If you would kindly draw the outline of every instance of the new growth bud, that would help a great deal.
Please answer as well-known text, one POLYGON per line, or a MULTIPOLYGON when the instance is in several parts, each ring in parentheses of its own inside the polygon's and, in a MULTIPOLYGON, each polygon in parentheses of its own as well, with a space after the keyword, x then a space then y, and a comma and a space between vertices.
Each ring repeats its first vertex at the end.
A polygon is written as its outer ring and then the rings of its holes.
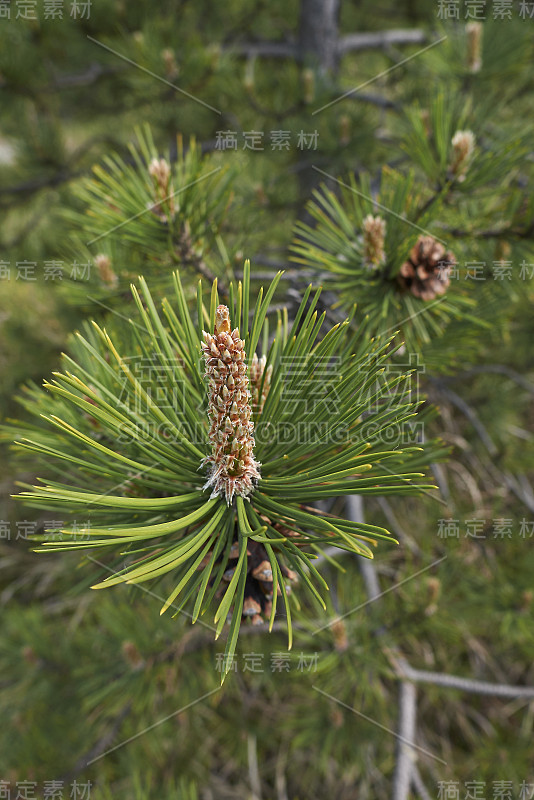
POLYGON ((315 98, 315 74, 313 70, 309 68, 305 68, 302 72, 302 81, 304 98, 304 102, 308 104, 313 102, 315 98))
POLYGON ((118 282, 117 276, 112 268, 110 257, 100 252, 94 259, 101 281, 111 287, 117 286, 118 282))
POLYGON ((256 482, 260 477, 259 464, 253 457, 254 444, 254 426, 251 420, 252 409, 244 346, 238 329, 231 330, 229 309, 221 304, 216 310, 214 334, 203 332, 204 341, 202 348, 206 366, 205 374, 209 382, 208 418, 210 423, 209 436, 213 451, 202 463, 208 465, 208 479, 204 488, 212 487, 212 497, 224 496, 228 505, 236 494, 246 498, 253 490, 256 482))
POLYGON ((452 176, 457 177, 460 181, 465 179, 465 175, 474 151, 476 139, 472 131, 467 130, 463 131, 457 131, 454 135, 451 141, 453 149, 453 155, 451 164, 449 170, 452 176))
POLYGON ((269 391, 272 373, 272 365, 266 368, 266 356, 264 355, 259 358, 255 353, 250 363, 250 380, 252 396, 252 406, 255 413, 261 414, 266 399, 269 391))
POLYGON ((164 63, 166 77, 171 80, 175 79, 179 73, 179 68, 176 59, 175 54, 173 50, 169 48, 166 48, 160 53, 164 63))
POLYGON ((384 263, 385 257, 384 244, 385 240, 386 224, 384 219, 379 216, 373 216, 368 214, 363 221, 363 254, 364 262, 370 266, 376 267, 384 263))
POLYGON ((153 158, 148 167, 148 171, 153 180, 155 196, 155 203, 149 204, 149 208, 164 222, 167 222, 175 217, 175 206, 171 176, 171 167, 165 158, 153 158))
POLYGON ((160 188, 167 189, 169 184, 170 172, 171 172, 169 163, 163 158, 159 159, 155 158, 150 162, 149 169, 149 174, 153 177, 160 188))
POLYGON ((478 21, 473 21, 466 24, 467 44, 467 66, 470 72, 474 74, 478 73, 482 66, 482 23, 478 21))

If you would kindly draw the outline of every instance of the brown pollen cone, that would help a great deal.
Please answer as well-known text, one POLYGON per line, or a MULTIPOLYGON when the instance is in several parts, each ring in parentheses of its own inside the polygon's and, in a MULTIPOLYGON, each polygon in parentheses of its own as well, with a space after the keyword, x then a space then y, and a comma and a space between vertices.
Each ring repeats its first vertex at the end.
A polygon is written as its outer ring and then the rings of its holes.
POLYGON ((432 237, 427 235, 419 237, 409 256, 408 260, 404 262, 397 277, 398 284, 404 291, 409 291, 416 297, 426 301, 431 300, 438 296, 443 295, 450 283, 450 276, 451 268, 456 262, 455 257, 450 251, 446 251, 443 245, 432 237))
POLYGON ((260 477, 259 464, 254 458, 254 428, 251 418, 252 411, 244 345, 237 329, 231 330, 229 312, 227 306, 221 305, 217 307, 214 334, 203 332, 204 341, 202 349, 206 365, 205 375, 209 380, 209 395, 208 414, 210 423, 209 436, 213 453, 202 462, 208 465, 208 479, 204 488, 212 487, 212 497, 224 496, 228 505, 236 494, 246 498, 253 490, 256 482, 260 477))

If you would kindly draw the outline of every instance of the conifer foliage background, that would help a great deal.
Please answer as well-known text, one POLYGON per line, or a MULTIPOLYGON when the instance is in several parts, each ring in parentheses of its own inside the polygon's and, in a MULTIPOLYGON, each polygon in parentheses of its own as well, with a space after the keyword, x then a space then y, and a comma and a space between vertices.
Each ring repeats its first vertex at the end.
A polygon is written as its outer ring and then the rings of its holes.
MULTIPOLYGON (((64 4, 61 16, 47 3, 0 2, 0 209, 0 361, 3 426, 0 521, 0 711, 0 784, 36 797, 151 798, 465 797, 478 780, 480 796, 527 798, 534 783, 532 768, 534 503, 532 449, 534 229, 532 129, 534 9, 518 1, 500 16, 488 2, 481 25, 465 14, 478 3, 262 2, 92 3, 64 4), (273 396, 254 397, 274 420, 295 318, 300 354, 309 359, 314 338, 333 346, 349 374, 350 352, 388 368, 378 390, 394 400, 374 413, 407 416, 421 398, 415 444, 351 484, 340 472, 335 493, 309 486, 333 456, 302 449, 297 457, 311 462, 284 481, 282 443, 273 443, 264 502, 239 520, 260 547, 288 532, 274 515, 289 502, 304 526, 311 520, 340 520, 342 552, 327 548, 317 561, 326 609, 307 588, 310 565, 295 576, 297 542, 280 568, 292 594, 261 625, 238 624, 240 613, 215 643, 210 617, 159 616, 159 609, 182 575, 156 587, 144 582, 92 592, 95 576, 104 580, 112 563, 93 550, 89 559, 51 539, 55 553, 35 555, 30 537, 65 527, 59 511, 75 510, 74 529, 86 526, 85 502, 125 481, 112 518, 99 508, 102 525, 131 524, 131 508, 152 524, 153 507, 172 492, 132 469, 136 458, 154 446, 169 465, 179 457, 171 445, 133 438, 119 452, 132 468, 113 467, 105 454, 129 400, 115 391, 112 358, 127 372, 129 357, 155 358, 169 379, 169 343, 187 357, 190 337, 215 316, 218 295, 243 322, 241 334, 273 367, 273 396), (388 530, 400 545, 380 542, 371 565, 364 539, 388 530), (437 487, 413 495, 408 482, 425 472, 437 487), (251 329, 247 334, 239 281, 250 290, 251 329), (92 441, 98 470, 84 473, 87 440, 92 441), (220 688, 228 641, 237 661, 220 688), (65 483, 85 474, 74 487, 88 496, 65 496, 65 483), (402 472, 402 497, 385 489, 402 472), (395 391, 409 371, 412 396, 395 391), (233 132, 237 148, 220 148, 233 132), (308 292, 308 283, 324 287, 320 296, 308 292), (447 261, 442 293, 439 259, 447 261), (80 434, 73 444, 65 424, 80 434), (11 497, 22 490, 27 504, 11 497)), ((202 377, 186 362, 193 411, 202 377)), ((371 452, 396 450, 377 440, 371 452)), ((141 413, 130 405, 130 424, 141 413)))

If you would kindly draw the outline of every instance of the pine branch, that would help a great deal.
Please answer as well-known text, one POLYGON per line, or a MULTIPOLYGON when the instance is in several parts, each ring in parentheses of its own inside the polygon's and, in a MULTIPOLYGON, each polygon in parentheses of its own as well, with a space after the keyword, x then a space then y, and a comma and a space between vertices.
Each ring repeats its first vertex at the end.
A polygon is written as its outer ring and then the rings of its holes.
MULTIPOLYGON (((393 782, 392 800, 408 800, 414 773, 414 767, 416 755, 410 744, 414 742, 416 737, 416 690, 414 684, 403 680, 400 687, 399 696, 399 712, 397 756, 393 782)), ((364 559, 359 558, 359 565, 366 589, 367 596, 369 601, 376 601, 381 597, 382 593, 374 565, 371 561, 364 563, 364 559)), ((363 522, 363 502, 361 497, 350 495, 347 499, 347 509, 349 518, 363 522)), ((384 635, 385 630, 382 626, 375 634, 379 637, 384 635)))
POLYGON ((75 74, 66 74, 57 76, 50 85, 40 89, 39 91, 48 93, 60 90, 74 88, 90 86, 105 77, 114 76, 124 71, 128 68, 122 66, 106 67, 97 62, 92 62, 84 72, 75 74))
MULTIPOLYGON (((419 556, 423 553, 417 542, 403 529, 394 513, 390 503, 384 498, 378 498, 378 503, 384 514, 391 529, 402 544, 406 544, 410 551, 414 554, 419 556)), ((432 470, 436 465, 431 465, 432 470)))
POLYGON ((350 34, 340 37, 338 44, 338 51, 339 55, 343 55, 349 52, 362 51, 362 50, 387 48, 393 45, 401 45, 420 44, 426 42, 429 38, 427 33, 421 30, 415 29, 399 29, 379 32, 350 34))
POLYGON ((287 762, 287 756, 284 752, 283 748, 281 748, 276 762, 275 785, 277 796, 277 800, 290 800, 287 791, 287 783, 285 773, 285 769, 287 762))
POLYGON ((27 201, 28 196, 46 188, 54 188, 84 174, 87 170, 71 170, 63 168, 54 174, 49 176, 44 176, 19 183, 8 187, 0 188, 0 196, 15 195, 18 199, 13 201, 8 204, 2 204, 2 208, 6 209, 27 201))
POLYGON ((462 412, 473 426, 488 452, 492 456, 496 456, 499 450, 489 435, 487 430, 474 410, 463 398, 444 385, 441 379, 430 377, 429 379, 432 384, 436 385, 441 393, 455 406, 462 412))
POLYGON ((254 42, 233 43, 222 48, 223 52, 233 55, 249 58, 253 58, 257 56, 272 58, 286 58, 293 59, 297 58, 297 47, 295 43, 290 41, 282 41, 278 42, 274 41, 258 41, 254 42))
POLYGON ((251 800, 261 800, 262 796, 261 787, 261 780, 258 765, 257 743, 257 739, 254 734, 248 733, 247 738, 247 746, 248 766, 251 794, 251 800))
MULTIPOLYGON (((372 49, 380 49, 387 48, 393 45, 405 45, 425 43, 428 39, 428 33, 415 29, 399 29, 379 32, 359 33, 349 34, 339 37, 336 47, 338 56, 342 56, 348 53, 372 49)), ((301 60, 298 47, 294 41, 255 41, 235 43, 224 47, 223 51, 237 56, 252 57, 284 58, 301 60)))
MULTIPOLYGON (((46 175, 4 187, 0 187, 0 196, 12 196, 16 197, 11 202, 2 204, 0 208, 7 209, 26 202, 30 196, 44 189, 57 187, 76 179, 90 174, 92 168, 74 169, 75 163, 86 150, 96 142, 107 141, 114 141, 111 137, 101 136, 92 138, 82 146, 83 150, 79 148, 74 159, 55 173, 51 175, 46 175)), ((217 141, 214 139, 196 143, 202 155, 217 150, 217 141)), ((177 151, 176 142, 173 141, 169 149, 169 159, 172 164, 178 161, 180 157, 177 151)), ((132 166, 137 163, 132 156, 124 156, 123 163, 127 166, 132 166)), ((188 152, 189 146, 184 144, 184 155, 188 152)))
POLYGON ((413 776, 413 765, 416 757, 413 749, 409 743, 414 741, 416 734, 416 689, 413 683, 402 680, 399 695, 399 713, 397 755, 396 765, 393 782, 392 800, 408 800, 413 776))
POLYGON ((403 658, 391 651, 385 651, 389 656, 400 678, 410 681, 430 684, 472 693, 505 698, 534 698, 534 687, 509 685, 502 683, 493 683, 447 674, 415 669, 403 658))
MULTIPOLYGON (((66 373, 56 372, 43 393, 36 387, 28 404, 43 424, 18 440, 21 448, 42 454, 44 464, 60 458, 59 474, 21 494, 36 507, 74 513, 80 506, 91 509, 91 519, 83 530, 63 528, 60 538, 44 535, 38 553, 105 548, 114 558, 125 549, 144 555, 110 573, 92 588, 100 589, 123 583, 138 584, 172 571, 176 585, 161 609, 179 609, 194 597, 193 622, 217 600, 214 619, 217 638, 230 623, 226 654, 232 657, 242 621, 273 626, 277 609, 286 619, 289 645, 291 641, 290 584, 297 581, 324 608, 325 581, 311 560, 325 543, 371 559, 371 544, 392 537, 385 528, 318 512, 311 503, 356 492, 360 495, 417 494, 431 487, 421 482, 421 465, 440 451, 440 445, 394 447, 384 452, 383 433, 394 426, 394 436, 416 412, 417 404, 393 391, 406 375, 381 376, 390 357, 391 339, 370 339, 365 328, 353 330, 348 319, 319 338, 326 315, 317 310, 320 291, 305 290, 291 327, 281 322, 290 316, 283 306, 271 343, 267 315, 282 274, 254 299, 249 296, 251 277, 247 261, 241 285, 229 284, 229 306, 220 305, 215 283, 206 309, 202 284, 197 285, 196 312, 192 317, 179 273, 174 273, 174 304, 167 298, 159 312, 144 279, 132 290, 139 320, 104 330, 94 323, 72 348, 76 359, 65 357, 66 373), (294 425, 296 407, 301 432, 291 440, 265 433, 294 425), (132 352, 158 369, 138 374, 132 352), (175 386, 184 387, 178 405, 174 393, 175 386), (334 353, 341 364, 328 368, 334 353), (370 431, 361 429, 363 413, 370 431), (262 336, 264 355, 256 352, 262 336), (302 426, 313 424, 312 435, 302 426)), ((168 175, 168 164, 157 162, 154 167, 168 175)))
MULTIPOLYGON (((381 590, 373 564, 369 559, 358 558, 358 565, 365 585, 367 596, 369 600, 374 600, 381 596, 381 590)), ((348 517, 354 522, 359 523, 364 523, 364 516, 363 501, 361 497, 357 495, 349 495, 346 500, 348 517)))

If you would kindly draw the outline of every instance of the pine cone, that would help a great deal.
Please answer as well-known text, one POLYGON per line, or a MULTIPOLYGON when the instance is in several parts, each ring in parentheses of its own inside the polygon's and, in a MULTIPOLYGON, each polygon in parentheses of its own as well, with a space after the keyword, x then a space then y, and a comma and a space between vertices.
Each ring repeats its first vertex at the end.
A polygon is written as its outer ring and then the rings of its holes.
MULTIPOLYGON (((247 543, 247 573, 242 614, 242 621, 249 621, 253 625, 259 625, 269 620, 272 609, 273 587, 272 570, 266 549, 262 544, 249 539, 247 543)), ((234 542, 230 551, 228 565, 223 577, 223 582, 217 592, 217 596, 222 596, 233 576, 238 562, 239 550, 238 542, 234 542)), ((285 586, 285 591, 289 594, 291 590, 291 584, 297 582, 297 574, 280 563, 281 572, 288 581, 285 586)), ((208 553, 198 569, 202 569, 209 561, 212 553, 208 553)), ((281 595, 281 587, 278 585, 278 594, 281 595)))
POLYGON ((411 292, 414 296, 423 300, 431 300, 439 295, 443 295, 450 283, 450 276, 451 266, 455 264, 455 257, 450 251, 446 251, 443 245, 430 236, 421 236, 413 248, 407 261, 402 265, 397 279, 401 288, 411 292))

